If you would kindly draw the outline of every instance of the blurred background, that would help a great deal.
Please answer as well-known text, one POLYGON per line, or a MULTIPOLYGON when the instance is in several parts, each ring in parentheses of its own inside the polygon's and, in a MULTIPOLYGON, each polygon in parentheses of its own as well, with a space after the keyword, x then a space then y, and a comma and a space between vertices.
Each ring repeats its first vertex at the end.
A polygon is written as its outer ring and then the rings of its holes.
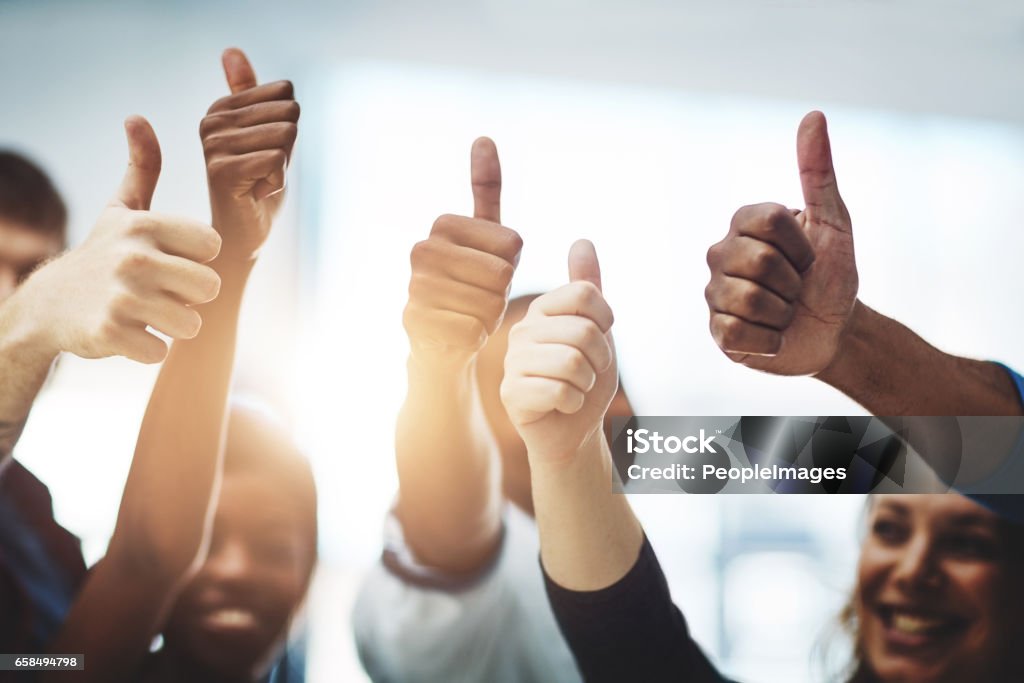
MULTIPOLYGON (((228 45, 246 49, 262 80, 293 79, 303 111, 286 209, 255 273, 243 315, 238 372, 240 388, 258 393, 289 420, 315 468, 321 493, 321 565, 309 606, 309 681, 361 680, 347 619, 361 576, 379 555, 381 520, 394 495, 393 423, 404 392, 405 337, 401 325, 411 245, 426 236, 437 214, 470 212, 469 145, 478 134, 495 138, 504 168, 503 220, 526 240, 513 294, 544 291, 566 281, 565 254, 579 236, 594 240, 602 260, 606 294, 615 310, 621 373, 638 415, 861 414, 860 407, 812 379, 777 379, 730 364, 707 333, 705 251, 725 234, 732 214, 740 205, 771 200, 802 207, 795 161, 795 131, 802 114, 816 107, 828 115, 839 185, 853 217, 862 300, 948 351, 1022 366, 1024 281, 1017 270, 1024 245, 1024 132, 1024 5, 1017 0, 601 0, 269 2, 72 2, 3 0, 0 4, 0 145, 29 153, 50 171, 70 205, 72 244, 82 240, 122 175, 127 155, 120 122, 131 113, 149 117, 163 145, 164 169, 153 208, 209 220, 198 120, 226 91, 218 56, 228 45)), ((697 639, 730 675, 750 682, 819 680, 820 657, 812 650, 826 637, 852 582, 862 498, 649 496, 634 501, 697 639)), ((59 521, 82 537, 88 560, 99 558, 108 541, 138 427, 157 370, 118 359, 86 362, 66 357, 37 405, 16 455, 51 487, 59 521)))

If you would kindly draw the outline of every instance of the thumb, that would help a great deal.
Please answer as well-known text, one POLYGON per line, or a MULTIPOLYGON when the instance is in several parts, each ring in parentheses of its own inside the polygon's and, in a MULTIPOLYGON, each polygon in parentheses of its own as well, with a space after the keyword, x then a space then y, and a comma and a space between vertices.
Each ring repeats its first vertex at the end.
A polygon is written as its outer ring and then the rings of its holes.
POLYGON ((500 224, 501 167, 495 144, 490 138, 480 137, 473 144, 471 151, 471 178, 474 201, 474 217, 500 224))
POLYGON ((832 159, 826 121, 824 115, 818 111, 812 111, 804 117, 799 126, 797 137, 797 156, 802 188, 808 221, 816 223, 824 223, 833 227, 849 231, 850 225, 848 214, 838 190, 832 159))
POLYGON ((140 116, 129 116, 124 123, 129 151, 129 163, 120 187, 115 196, 115 201, 132 210, 149 210, 160 172, 162 161, 160 146, 155 133, 147 120, 140 116))
POLYGON ((595 247, 589 240, 582 239, 576 241, 570 248, 568 259, 569 274, 570 282, 585 281, 592 282, 600 291, 602 287, 601 274, 595 247))
POLYGON ((227 81, 232 94, 253 88, 257 86, 257 80, 253 69, 245 53, 237 48, 227 48, 222 55, 222 63, 227 81))

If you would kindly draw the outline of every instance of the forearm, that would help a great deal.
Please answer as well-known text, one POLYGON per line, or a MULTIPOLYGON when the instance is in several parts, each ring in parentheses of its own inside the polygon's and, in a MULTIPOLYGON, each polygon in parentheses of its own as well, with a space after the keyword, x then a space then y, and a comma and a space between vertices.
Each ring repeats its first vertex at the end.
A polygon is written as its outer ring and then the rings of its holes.
POLYGON ((144 564, 144 569, 166 574, 171 580, 181 576, 200 558, 221 471, 224 446, 227 402, 234 357, 238 315, 251 263, 215 261, 213 265, 222 277, 221 293, 214 301, 198 308, 204 323, 196 338, 175 342, 158 377, 144 417, 108 557, 112 561, 125 557, 144 564))
POLYGON ((57 355, 57 351, 46 342, 44 331, 35 323, 39 313, 32 310, 30 291, 21 289, 0 305, 0 376, 3 388, 0 392, 0 462, 12 453, 25 424, 34 401, 44 382, 57 355))
POLYGON ((624 577, 636 561, 643 539, 643 532, 625 496, 612 491, 613 465, 610 452, 602 431, 598 430, 571 460, 564 462, 531 463, 534 502, 541 542, 541 557, 547 575, 560 586, 575 591, 593 591, 608 587, 624 577))
POLYGON ((398 513, 407 540, 421 561, 437 568, 452 571, 471 571, 484 563, 493 553, 500 536, 501 515, 500 472, 497 447, 481 407, 473 364, 453 370, 426 368, 410 357, 408 395, 398 419, 396 435, 396 457, 400 486, 398 513))
POLYGON ((858 301, 848 325, 843 344, 833 362, 816 376, 854 399, 876 416, 945 416, 1022 415, 1022 406, 1013 383, 1004 371, 993 363, 954 356, 936 349, 905 326, 876 312, 858 301))

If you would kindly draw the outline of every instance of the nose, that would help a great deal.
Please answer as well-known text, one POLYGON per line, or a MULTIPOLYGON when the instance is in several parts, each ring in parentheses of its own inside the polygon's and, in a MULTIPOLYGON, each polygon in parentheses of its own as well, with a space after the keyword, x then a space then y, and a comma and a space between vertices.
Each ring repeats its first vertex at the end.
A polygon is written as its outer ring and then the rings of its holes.
POLYGON ((245 543, 239 539, 225 539, 212 547, 203 571, 207 575, 220 581, 243 581, 251 575, 253 567, 252 559, 245 543))
POLYGON ((925 534, 917 534, 903 547, 903 551, 896 563, 892 577, 901 588, 910 591, 933 590, 942 586, 942 572, 936 557, 931 539, 925 534))
POLYGON ((19 273, 13 268, 0 264, 0 301, 4 300, 13 294, 18 285, 19 273))

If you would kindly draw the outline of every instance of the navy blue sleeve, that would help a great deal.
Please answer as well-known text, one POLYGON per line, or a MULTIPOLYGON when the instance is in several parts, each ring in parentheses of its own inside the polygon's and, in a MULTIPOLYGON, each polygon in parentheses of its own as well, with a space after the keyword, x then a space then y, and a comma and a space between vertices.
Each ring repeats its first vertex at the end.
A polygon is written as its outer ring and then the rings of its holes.
POLYGON ((616 583, 604 589, 586 592, 568 590, 558 585, 544 572, 546 589, 557 622, 574 656, 583 679, 589 683, 640 681, 647 683, 720 683, 724 680, 690 636, 682 614, 672 601, 667 582, 652 547, 645 535, 637 561, 627 574, 616 583))
MULTIPOLYGON (((1012 450, 1006 457, 1005 462, 986 480, 967 488, 961 492, 1006 519, 1017 524, 1024 524, 1024 464, 1024 431, 1018 435, 1017 441, 1012 450)), ((1017 390, 1018 399, 1024 407, 1024 377, 1015 371, 1001 363, 996 362, 1008 375, 1017 390)))

